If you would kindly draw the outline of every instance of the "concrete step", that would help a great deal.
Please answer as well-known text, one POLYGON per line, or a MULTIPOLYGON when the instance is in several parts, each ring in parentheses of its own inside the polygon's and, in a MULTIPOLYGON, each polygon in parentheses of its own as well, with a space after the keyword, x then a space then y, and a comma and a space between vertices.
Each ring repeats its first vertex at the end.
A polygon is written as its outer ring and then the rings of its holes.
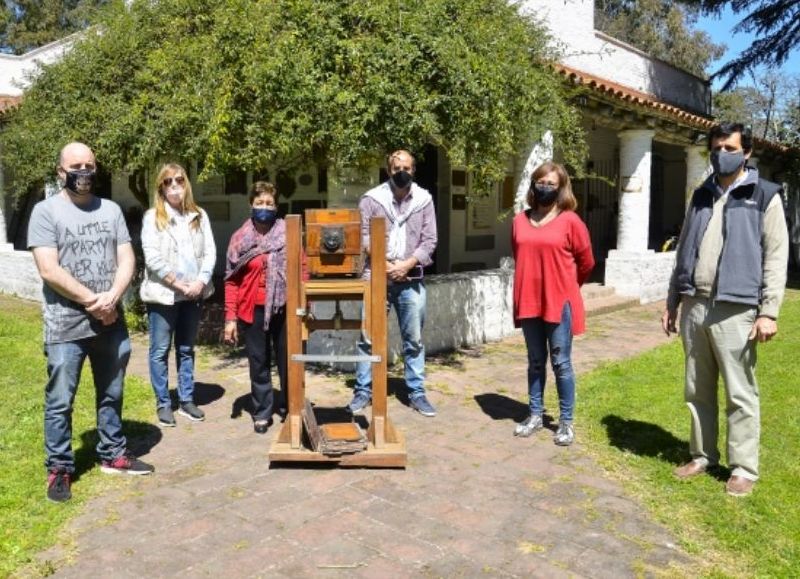
POLYGON ((606 286, 600 283, 586 283, 581 287, 581 291, 584 301, 596 298, 612 296, 614 295, 614 289, 606 286))
POLYGON ((616 295, 613 288, 605 286, 599 283, 589 283, 582 286, 581 291, 584 300, 587 316, 599 315, 631 307, 639 304, 638 299, 616 295))

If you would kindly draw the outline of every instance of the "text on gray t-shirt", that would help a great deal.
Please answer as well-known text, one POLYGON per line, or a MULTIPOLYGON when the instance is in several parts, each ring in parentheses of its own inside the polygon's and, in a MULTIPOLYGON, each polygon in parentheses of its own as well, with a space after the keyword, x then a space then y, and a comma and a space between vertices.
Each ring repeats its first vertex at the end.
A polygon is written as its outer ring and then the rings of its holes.
MULTIPOLYGON (((66 199, 60 193, 38 203, 31 214, 28 230, 28 247, 57 247, 59 265, 83 285, 97 294, 111 289, 117 268, 117 246, 130 243, 130 237, 120 207, 112 201, 95 197, 88 206, 81 207, 66 199)), ((91 337, 124 325, 124 318, 120 315, 116 323, 106 326, 85 311, 83 306, 57 293, 45 283, 43 287, 44 300, 43 309, 45 343, 58 343, 91 337)))

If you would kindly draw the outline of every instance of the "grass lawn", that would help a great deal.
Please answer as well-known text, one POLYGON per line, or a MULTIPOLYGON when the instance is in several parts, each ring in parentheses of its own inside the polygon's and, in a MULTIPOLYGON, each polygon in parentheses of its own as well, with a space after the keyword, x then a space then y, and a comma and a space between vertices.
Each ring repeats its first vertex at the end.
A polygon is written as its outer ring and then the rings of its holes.
MULTIPOLYGON (((46 362, 43 354, 41 312, 39 304, 13 298, 0 294, 0 394, 2 402, 0 406, 0 578, 26 567, 31 573, 47 574, 54 569, 46 562, 36 562, 33 558, 36 553, 58 542, 69 544, 69 537, 63 536, 63 528, 67 520, 79 513, 88 499, 110 488, 130 484, 125 478, 102 476, 96 466, 95 399, 90 367, 87 359, 76 399, 73 420, 73 446, 79 479, 73 484, 73 499, 65 504, 55 504, 46 500, 46 473, 44 468, 43 427, 43 409, 46 362)), ((153 432, 149 422, 152 418, 153 396, 149 384, 136 378, 127 378, 125 387, 124 428, 132 447, 153 432)))
MULTIPOLYGON (((689 414, 683 399, 683 354, 679 340, 631 360, 607 365, 581 378, 578 409, 580 433, 602 465, 651 511, 656 519, 673 530, 687 551, 708 562, 707 576, 774 577, 798 576, 800 566, 800 502, 797 498, 800 481, 800 464, 798 460, 800 391, 798 387, 798 357, 800 353, 800 290, 787 290, 777 337, 766 345, 759 346, 757 371, 760 389, 762 426, 761 451, 761 477, 752 496, 745 498, 731 498, 724 493, 724 484, 730 472, 724 468, 687 482, 677 481, 671 474, 672 468, 688 459, 689 414)), ((725 461, 725 417, 720 412, 720 450, 725 461)))

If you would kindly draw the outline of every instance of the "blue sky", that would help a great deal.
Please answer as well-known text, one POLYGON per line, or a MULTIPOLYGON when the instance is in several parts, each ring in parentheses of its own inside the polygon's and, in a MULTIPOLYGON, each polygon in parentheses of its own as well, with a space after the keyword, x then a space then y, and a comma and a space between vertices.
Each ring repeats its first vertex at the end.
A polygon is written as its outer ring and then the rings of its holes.
MULTIPOLYGON (((756 37, 751 34, 741 33, 733 34, 732 29, 746 14, 734 15, 727 4, 725 9, 719 17, 707 16, 701 17, 698 21, 696 27, 708 33, 715 42, 725 44, 728 48, 722 58, 712 64, 709 68, 709 72, 714 72, 724 63, 736 56, 749 46, 756 37)), ((786 74, 800 75, 800 46, 790 54, 789 58, 779 71, 786 74)), ((716 80, 713 84, 714 89, 720 88, 721 82, 716 80)), ((745 84, 751 84, 749 80, 745 84)))

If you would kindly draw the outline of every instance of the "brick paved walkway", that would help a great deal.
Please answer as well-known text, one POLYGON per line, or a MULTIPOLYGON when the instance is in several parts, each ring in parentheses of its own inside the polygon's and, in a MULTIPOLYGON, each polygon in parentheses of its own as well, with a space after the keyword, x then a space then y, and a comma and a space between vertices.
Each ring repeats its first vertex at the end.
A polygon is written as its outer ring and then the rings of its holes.
MULTIPOLYGON (((249 416, 239 409, 249 389, 245 359, 200 355, 198 366, 199 393, 208 417, 203 424, 189 424, 178 416, 178 428, 167 430, 145 458, 157 467, 155 476, 120 480, 120 491, 94 500, 69 530, 75 541, 40 555, 61 560, 58 577, 212 575, 235 577, 476 577, 627 577, 656 574, 672 565, 671 575, 692 561, 675 547, 669 533, 649 520, 641 507, 625 495, 618 484, 603 477, 579 443, 570 448, 555 447, 548 432, 531 439, 514 439, 512 425, 526 413, 524 342, 519 335, 468 354, 438 359, 429 369, 429 396, 440 412, 433 420, 412 412, 393 396, 389 403, 390 416, 407 437, 409 467, 404 470, 270 468, 265 456, 275 429, 263 437, 253 434, 249 416)), ((589 332, 575 343, 576 370, 585 372, 603 361, 629 356, 666 341, 658 326, 661 303, 591 318, 589 332)), ((320 406, 344 405, 350 398, 343 376, 310 376, 309 395, 320 406)), ((146 378, 146 344, 138 342, 129 371, 146 378)))

